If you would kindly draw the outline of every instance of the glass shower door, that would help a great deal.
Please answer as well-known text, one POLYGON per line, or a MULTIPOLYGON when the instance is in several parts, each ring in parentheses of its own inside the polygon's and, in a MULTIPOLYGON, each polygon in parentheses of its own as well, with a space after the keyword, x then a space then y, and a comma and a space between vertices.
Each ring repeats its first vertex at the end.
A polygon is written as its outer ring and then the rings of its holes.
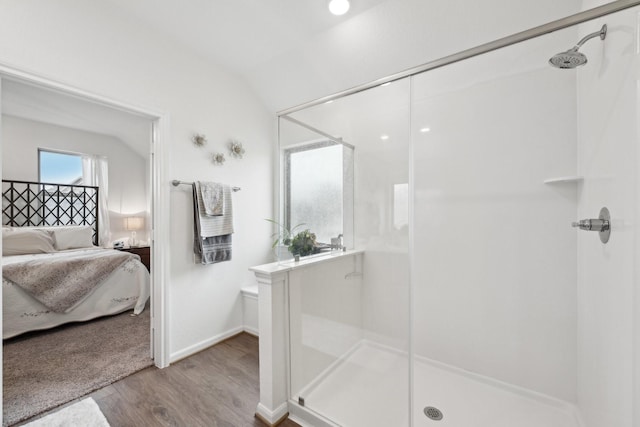
MULTIPOLYGON (((280 147, 283 153, 285 182, 287 153, 315 144, 322 144, 328 135, 337 143, 346 145, 351 157, 345 157, 345 170, 351 170, 352 195, 343 197, 343 208, 346 213, 344 239, 346 252, 328 254, 310 264, 304 258, 299 262, 306 266, 290 271, 289 289, 291 369, 290 382, 291 399, 323 419, 342 426, 359 427, 409 426, 409 368, 408 357, 409 295, 408 167, 409 163, 409 80, 404 80, 292 114, 293 122, 286 118, 280 118, 280 147)), ((309 214, 297 214, 294 222, 311 223, 309 214)), ((283 206, 286 213, 287 196, 283 196, 283 206)), ((303 193, 307 187, 303 185, 296 190, 303 193)))

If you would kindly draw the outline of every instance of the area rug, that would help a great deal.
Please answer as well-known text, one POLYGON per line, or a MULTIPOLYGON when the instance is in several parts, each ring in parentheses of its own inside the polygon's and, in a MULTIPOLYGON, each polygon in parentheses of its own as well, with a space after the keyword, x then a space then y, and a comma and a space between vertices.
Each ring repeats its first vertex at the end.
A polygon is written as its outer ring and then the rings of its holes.
POLYGON ((150 355, 149 308, 139 316, 131 316, 129 312, 84 323, 68 325, 48 332, 33 333, 7 340, 3 344, 3 426, 11 425, 76 399, 125 377, 153 364, 150 355))
POLYGON ((29 423, 22 427, 67 427, 72 426, 95 427, 109 427, 110 425, 102 413, 99 407, 92 398, 88 398, 29 423))

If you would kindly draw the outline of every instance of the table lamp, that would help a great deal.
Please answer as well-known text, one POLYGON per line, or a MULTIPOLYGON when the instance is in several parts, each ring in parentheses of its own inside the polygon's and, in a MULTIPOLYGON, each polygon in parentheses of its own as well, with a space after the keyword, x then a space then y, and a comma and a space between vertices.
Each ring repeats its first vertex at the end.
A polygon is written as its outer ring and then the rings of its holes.
POLYGON ((126 230, 131 231, 130 246, 137 246, 136 233, 137 230, 142 230, 144 223, 144 218, 140 217, 126 217, 125 220, 125 226, 126 230))

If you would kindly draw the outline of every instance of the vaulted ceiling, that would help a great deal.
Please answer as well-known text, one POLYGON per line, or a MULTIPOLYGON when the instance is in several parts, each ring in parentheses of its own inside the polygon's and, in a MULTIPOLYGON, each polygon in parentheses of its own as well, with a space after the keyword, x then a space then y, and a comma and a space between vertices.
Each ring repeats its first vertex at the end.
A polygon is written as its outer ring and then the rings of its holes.
POLYGON ((148 28, 161 32, 208 59, 243 76, 271 110, 276 111, 356 86, 467 48, 578 12, 583 4, 580 0, 485 0, 481 1, 457 0, 351 0, 351 10, 344 16, 335 16, 329 13, 326 0, 191 0, 187 1, 165 0, 108 0, 110 4, 138 21, 142 30, 148 28))
POLYGON ((113 136, 121 141, 144 158, 149 158, 149 144, 151 133, 151 120, 147 118, 138 116, 107 106, 45 88, 5 79, 2 83, 2 113, 7 115, 45 123, 95 133, 113 136))
POLYGON ((248 73, 274 58, 304 45, 306 41, 381 3, 386 0, 354 0, 349 14, 340 17, 329 14, 326 0, 243 0, 221 1, 204 0, 176 1, 138 0, 108 0, 113 4, 142 23, 166 34, 193 50, 211 58, 222 65, 240 73, 248 73))

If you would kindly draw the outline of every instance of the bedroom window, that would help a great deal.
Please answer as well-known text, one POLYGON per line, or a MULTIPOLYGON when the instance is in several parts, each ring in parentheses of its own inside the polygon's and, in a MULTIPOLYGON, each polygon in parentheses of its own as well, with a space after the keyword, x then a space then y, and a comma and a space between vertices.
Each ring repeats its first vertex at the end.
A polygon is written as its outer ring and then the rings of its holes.
POLYGON ((101 245, 108 241, 110 232, 108 200, 107 191, 98 191, 108 187, 108 162, 106 156, 67 152, 43 149, 38 149, 38 163, 39 183, 46 183, 38 185, 39 189, 35 209, 40 218, 37 224, 59 225, 100 224, 99 233, 97 243, 101 245), (94 187, 92 195, 87 196, 87 187, 94 187), (87 210, 87 206, 92 204, 92 209, 87 210), (93 210, 98 204, 98 209, 93 210))
MULTIPOLYGON (((42 217, 42 224, 55 225, 83 224, 83 201, 75 195, 79 192, 71 186, 46 185, 42 188, 39 194, 41 207, 37 209, 42 217)), ((39 182, 50 184, 83 185, 83 167, 82 156, 77 154, 50 150, 38 149, 39 182)))
POLYGON ((83 174, 82 155, 41 149, 40 149, 38 150, 39 158, 39 182, 62 184, 83 185, 83 174))

